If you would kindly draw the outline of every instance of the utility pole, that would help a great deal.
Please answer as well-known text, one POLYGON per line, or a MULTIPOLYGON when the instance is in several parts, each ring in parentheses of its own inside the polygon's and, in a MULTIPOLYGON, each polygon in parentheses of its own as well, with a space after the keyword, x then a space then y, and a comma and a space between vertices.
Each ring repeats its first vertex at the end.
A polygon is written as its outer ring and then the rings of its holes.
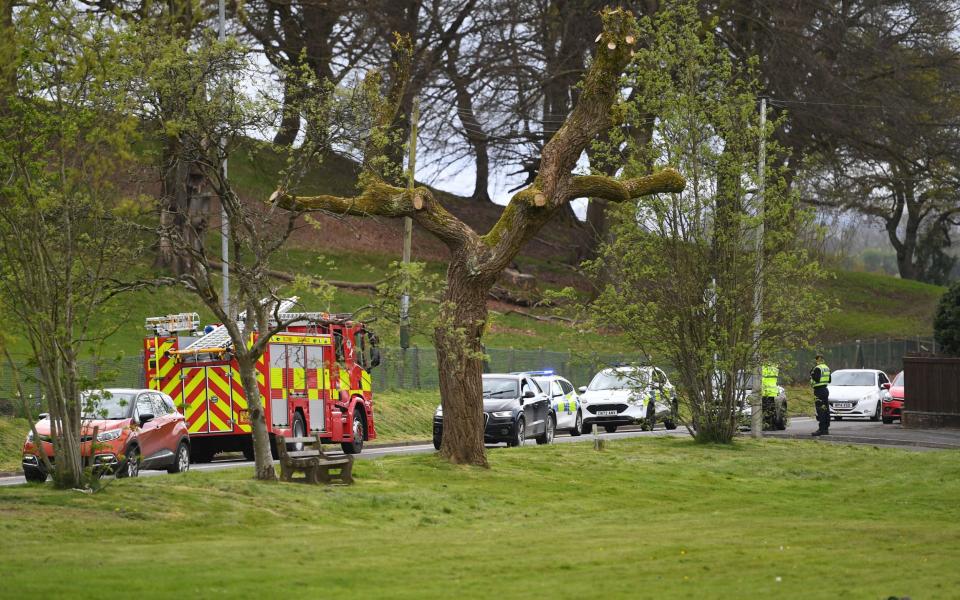
MULTIPOLYGON (((419 114, 419 99, 414 97, 411 118, 411 125, 408 162, 408 189, 411 195, 415 187, 416 149, 419 114)), ((406 284, 401 298, 400 317, 400 347, 405 350, 410 347, 410 333, 409 312, 410 300, 409 291, 406 284)), ((412 233, 412 218, 407 215, 404 219, 404 234, 402 256, 402 262, 404 266, 409 264, 411 257, 412 233)))
POLYGON ((758 223, 758 231, 756 243, 756 274, 754 332, 754 340, 757 356, 757 361, 751 411, 751 434, 753 438, 761 438, 763 423, 762 405, 763 391, 763 366, 764 358, 760 349, 760 330, 762 323, 764 251, 765 187, 765 137, 766 115, 766 98, 762 97, 760 105, 759 126, 760 135, 759 144, 758 177, 758 205, 757 209, 758 223))
MULTIPOLYGON (((221 302, 224 312, 229 315, 230 311, 229 260, 229 242, 230 230, 227 212, 224 206, 223 198, 221 198, 221 252, 222 274, 222 295, 221 302)), ((218 7, 219 30, 218 38, 221 43, 225 41, 225 0, 219 0, 218 7)), ((225 155, 222 161, 222 177, 226 180, 228 171, 227 159, 225 155)), ((226 140, 221 138, 220 143, 221 151, 225 152, 226 140)))

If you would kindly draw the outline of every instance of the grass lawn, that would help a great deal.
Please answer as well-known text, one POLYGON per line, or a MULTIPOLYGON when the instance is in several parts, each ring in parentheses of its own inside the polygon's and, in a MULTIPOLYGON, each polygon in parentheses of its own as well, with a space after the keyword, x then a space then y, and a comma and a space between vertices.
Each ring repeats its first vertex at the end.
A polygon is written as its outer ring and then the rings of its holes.
POLYGON ((358 462, 354 487, 315 488, 297 484, 257 484, 246 469, 118 481, 94 496, 55 491, 48 486, 0 489, 0 569, 4 596, 141 597, 388 597, 392 598, 665 597, 716 598, 775 597, 821 598, 958 597, 960 588, 960 457, 951 451, 918 453, 807 442, 744 440, 731 447, 701 446, 681 437, 612 442, 602 454, 585 443, 490 451, 492 470, 453 467, 428 454, 358 462))
POLYGON ((26 435, 29 429, 29 424, 25 419, 0 417, 0 472, 14 472, 20 470, 21 462, 21 452, 26 435))

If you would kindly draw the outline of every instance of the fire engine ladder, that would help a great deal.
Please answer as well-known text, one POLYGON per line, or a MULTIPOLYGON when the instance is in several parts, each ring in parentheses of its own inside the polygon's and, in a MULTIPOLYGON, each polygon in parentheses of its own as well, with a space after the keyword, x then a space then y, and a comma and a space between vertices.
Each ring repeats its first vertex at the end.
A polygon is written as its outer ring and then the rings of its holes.
MULTIPOLYGON (((205 335, 199 338, 181 351, 184 355, 204 349, 214 349, 227 348, 233 343, 226 325, 219 325, 205 335)), ((284 299, 280 302, 279 311, 282 317, 284 313, 295 307, 299 297, 293 297, 284 299)), ((240 314, 238 320, 241 324, 245 322, 246 318, 246 312, 240 314)), ((264 305, 272 300, 268 298, 263 300, 264 305)))
POLYGON ((151 317, 145 319, 145 328, 153 332, 157 335, 165 336, 181 331, 192 332, 199 330, 200 317, 198 313, 195 312, 191 313, 186 313, 170 314, 165 316, 151 317))

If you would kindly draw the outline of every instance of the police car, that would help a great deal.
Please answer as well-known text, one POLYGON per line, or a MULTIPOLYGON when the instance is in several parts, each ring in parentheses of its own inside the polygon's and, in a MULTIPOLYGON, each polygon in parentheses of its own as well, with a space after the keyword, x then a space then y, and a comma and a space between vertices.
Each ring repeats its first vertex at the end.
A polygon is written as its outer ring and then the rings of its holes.
POLYGON ((552 370, 532 371, 524 373, 532 376, 549 398, 556 417, 556 430, 566 430, 573 436, 580 436, 583 432, 583 414, 579 397, 573 385, 566 379, 557 375, 552 370))
POLYGON ((609 433, 615 432, 619 426, 640 423, 652 430, 658 420, 662 420, 666 429, 675 429, 677 425, 677 402, 675 389, 661 369, 651 366, 632 366, 620 365, 601 370, 594 376, 589 385, 580 388, 580 400, 583 412, 583 429, 588 432, 594 423, 601 426, 609 433))

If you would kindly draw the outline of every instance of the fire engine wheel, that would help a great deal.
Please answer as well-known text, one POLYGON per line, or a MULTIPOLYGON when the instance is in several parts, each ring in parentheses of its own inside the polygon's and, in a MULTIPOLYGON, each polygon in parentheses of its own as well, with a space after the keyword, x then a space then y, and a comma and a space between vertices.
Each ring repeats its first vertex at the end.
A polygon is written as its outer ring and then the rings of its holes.
POLYGON ((180 442, 177 451, 174 463, 169 467, 167 469, 168 473, 173 474, 185 472, 189 470, 190 456, 188 445, 184 442, 180 442))
POLYGON ((342 449, 345 453, 352 454, 358 454, 362 452, 363 444, 366 432, 366 426, 361 413, 362 408, 358 405, 355 410, 352 430, 353 436, 353 442, 346 442, 341 444, 342 449))
MULTIPOLYGON (((301 413, 297 411, 294 418, 292 430, 292 436, 296 438, 304 437, 306 431, 304 419, 301 413)), ((297 451, 301 451, 303 448, 303 443, 287 444, 288 450, 297 451)))
POLYGON ((129 477, 134 478, 139 475, 140 465, 140 454, 139 450, 136 446, 132 446, 127 450, 126 457, 120 469, 117 474, 117 478, 124 478, 129 477))
POLYGON ((583 422, 582 413, 578 410, 576 417, 574 427, 569 430, 570 436, 580 436, 583 432, 583 422))

